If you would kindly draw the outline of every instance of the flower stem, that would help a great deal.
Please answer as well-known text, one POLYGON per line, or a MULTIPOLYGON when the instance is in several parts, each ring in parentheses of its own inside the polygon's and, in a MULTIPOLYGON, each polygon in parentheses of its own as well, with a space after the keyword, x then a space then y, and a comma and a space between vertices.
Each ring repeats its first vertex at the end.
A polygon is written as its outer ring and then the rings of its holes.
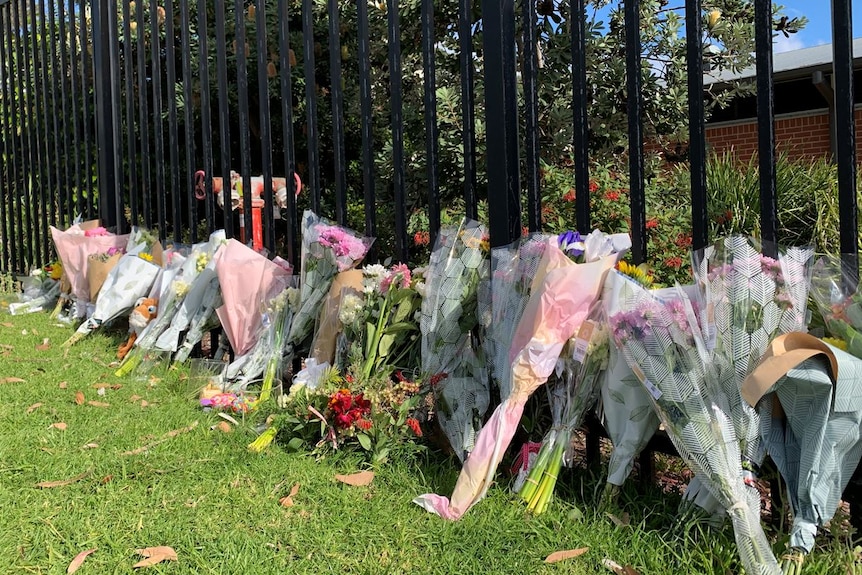
POLYGON ((252 443, 247 446, 249 450, 255 453, 260 453, 270 445, 276 437, 278 430, 275 426, 271 426, 258 436, 252 443))

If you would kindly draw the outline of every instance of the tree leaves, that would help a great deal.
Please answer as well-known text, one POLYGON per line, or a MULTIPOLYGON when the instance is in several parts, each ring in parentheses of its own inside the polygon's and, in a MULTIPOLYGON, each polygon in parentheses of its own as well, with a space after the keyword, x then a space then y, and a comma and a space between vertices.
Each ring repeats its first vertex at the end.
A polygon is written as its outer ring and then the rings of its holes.
POLYGON ((137 553, 146 558, 133 565, 135 569, 152 566, 165 561, 177 561, 178 557, 176 552, 173 548, 166 546, 160 546, 156 547, 149 547, 136 550, 137 553))
POLYGON ((587 547, 583 547, 577 549, 554 552, 547 556, 544 562, 547 563, 554 563, 565 560, 578 557, 586 553, 590 549, 587 547))
POLYGON ((74 573, 78 570, 89 555, 95 552, 97 548, 86 550, 79 553, 70 563, 67 569, 67 575, 70 575, 74 573))
POLYGON ((68 479, 55 481, 49 481, 37 483, 36 486, 40 488, 52 488, 65 486, 70 485, 79 481, 85 478, 90 475, 91 471, 89 470, 78 475, 68 479))
POLYGON ((347 475, 336 474, 335 479, 345 484, 353 486, 367 486, 372 482, 375 476, 374 472, 369 471, 365 471, 347 475))

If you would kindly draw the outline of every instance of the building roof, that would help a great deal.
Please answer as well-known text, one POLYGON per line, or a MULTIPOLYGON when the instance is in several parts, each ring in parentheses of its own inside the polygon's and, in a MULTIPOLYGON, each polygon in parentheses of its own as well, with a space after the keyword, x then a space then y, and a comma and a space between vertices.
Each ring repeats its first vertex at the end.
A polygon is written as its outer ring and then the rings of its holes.
MULTIPOLYGON (((774 80, 778 81, 805 77, 816 71, 832 71, 833 49, 832 44, 825 44, 817 46, 773 54, 773 70, 774 80)), ((704 84, 719 84, 730 81, 756 77, 755 67, 751 66, 739 71, 724 70, 716 75, 705 73, 704 78, 704 84)), ((854 67, 862 67, 862 37, 853 39, 854 67)))

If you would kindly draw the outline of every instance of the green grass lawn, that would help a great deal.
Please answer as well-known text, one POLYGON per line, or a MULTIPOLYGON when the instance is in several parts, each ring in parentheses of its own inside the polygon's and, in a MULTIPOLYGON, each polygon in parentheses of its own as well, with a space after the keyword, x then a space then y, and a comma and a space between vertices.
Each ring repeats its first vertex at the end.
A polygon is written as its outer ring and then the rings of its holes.
MULTIPOLYGON (((96 548, 77 573, 86 574, 132 573, 139 548, 163 545, 174 547, 180 560, 144 569, 153 573, 187 574, 348 573, 611 573, 601 564, 604 557, 635 568, 643 575, 718 574, 739 573, 731 531, 697 530, 689 537, 670 535, 679 498, 633 481, 623 491, 622 504, 631 517, 631 526, 619 526, 592 511, 602 479, 583 468, 567 472, 546 515, 528 516, 503 475, 486 499, 457 523, 446 522, 410 503, 413 496, 430 491, 449 494, 457 476, 457 462, 431 451, 416 461, 395 462, 378 470, 370 487, 352 487, 337 482, 333 475, 362 470, 361 458, 346 453, 320 460, 272 447, 259 456, 245 450, 256 434, 249 424, 226 432, 210 429, 222 419, 202 411, 182 390, 181 374, 170 374, 157 381, 118 380, 109 364, 123 332, 96 334, 67 351, 61 345, 72 329, 54 324, 46 314, 0 318, 0 573, 62 573, 80 551, 96 548), (553 551, 589 547, 582 557, 545 565, 544 558, 553 551), (278 504, 296 482, 300 486, 291 508, 278 504), (40 488, 36 484, 81 477, 66 486, 40 488), (165 438, 166 433, 194 425, 194 429, 165 438), (140 454, 124 454, 149 444, 153 446, 140 454), (84 405, 75 403, 76 391, 84 392, 84 405), (94 384, 106 385, 102 396, 94 384), (51 426, 65 422, 65 431, 51 426)), ((821 547, 805 565, 807 574, 844 575, 856 556, 845 523, 820 537, 821 547)))

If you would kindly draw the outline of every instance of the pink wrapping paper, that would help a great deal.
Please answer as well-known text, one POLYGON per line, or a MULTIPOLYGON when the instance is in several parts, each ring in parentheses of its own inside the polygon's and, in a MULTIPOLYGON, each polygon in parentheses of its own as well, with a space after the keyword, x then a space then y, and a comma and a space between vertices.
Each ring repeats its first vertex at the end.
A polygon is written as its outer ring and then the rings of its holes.
POLYGON ((60 259, 71 286, 71 293, 78 302, 86 303, 90 302, 89 285, 87 277, 88 263, 88 256, 107 252, 110 248, 125 248, 130 235, 115 235, 87 237, 76 224, 64 232, 52 226, 51 233, 60 259))
POLYGON ((533 392, 547 381, 567 340, 574 337, 599 294, 607 271, 613 267, 618 258, 618 253, 590 263, 576 264, 561 251, 554 238, 545 253, 534 282, 533 294, 525 309, 516 331, 510 351, 513 373, 513 388, 510 396, 501 403, 478 435, 475 448, 465 462, 454 489, 451 500, 435 494, 427 494, 417 497, 414 502, 429 511, 449 520, 456 520, 484 497, 494 477, 497 468, 516 430, 527 400, 533 392))
POLYGON ((220 248, 214 257, 224 303, 216 312, 235 353, 240 356, 248 352, 258 339, 262 326, 261 314, 263 304, 286 288, 291 276, 289 271, 239 242, 231 238, 228 243, 220 248))

